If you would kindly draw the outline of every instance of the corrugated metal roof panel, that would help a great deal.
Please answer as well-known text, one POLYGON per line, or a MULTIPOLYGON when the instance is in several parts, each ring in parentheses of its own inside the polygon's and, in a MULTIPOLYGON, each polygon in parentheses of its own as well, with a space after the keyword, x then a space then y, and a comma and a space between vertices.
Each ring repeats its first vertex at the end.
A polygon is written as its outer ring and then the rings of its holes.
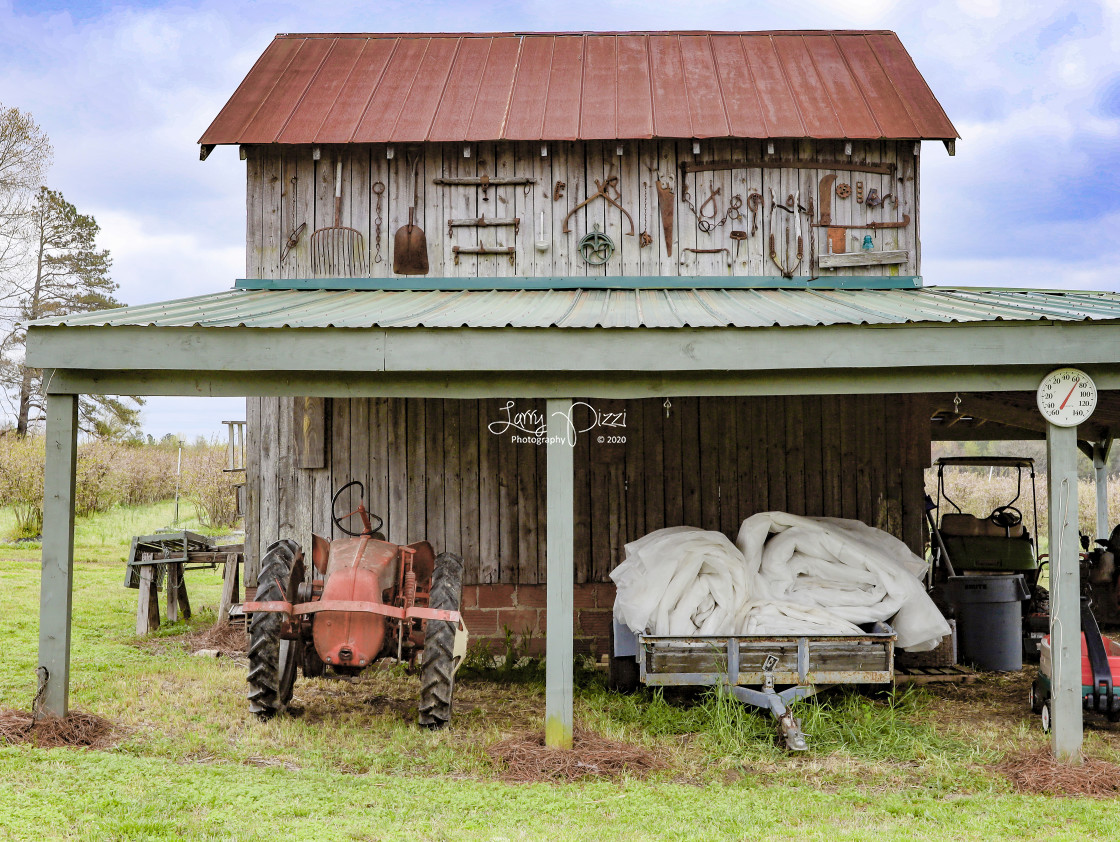
POLYGON ((565 328, 794 327, 847 324, 892 324, 948 322, 1120 320, 1120 293, 926 287, 909 290, 657 289, 356 291, 236 290, 184 299, 40 320, 34 325, 113 326, 303 328, 444 328, 561 327, 565 328))
POLYGON ((546 140, 734 137, 897 138, 953 139, 958 135, 896 35, 891 32, 791 32, 389 34, 279 35, 265 51, 200 140, 204 144, 546 140))

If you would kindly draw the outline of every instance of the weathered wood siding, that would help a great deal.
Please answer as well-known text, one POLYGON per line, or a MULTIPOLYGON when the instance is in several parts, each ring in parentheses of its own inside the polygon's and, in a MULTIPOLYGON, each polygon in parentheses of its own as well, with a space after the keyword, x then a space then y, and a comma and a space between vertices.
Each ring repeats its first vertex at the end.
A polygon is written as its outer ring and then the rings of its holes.
MULTIPOLYGON (((834 226, 911 219, 907 228, 848 230, 846 252, 859 252, 864 235, 871 235, 876 251, 907 251, 907 263, 822 269, 822 277, 853 275, 920 275, 918 192, 918 159, 913 141, 853 142, 852 156, 844 155, 844 144, 833 141, 775 141, 772 156, 761 141, 705 140, 696 156, 691 141, 637 141, 617 142, 552 142, 543 157, 540 143, 470 143, 470 157, 464 157, 462 144, 430 144, 410 150, 397 145, 391 160, 384 145, 321 148, 316 161, 311 147, 247 147, 247 278, 313 278, 309 244, 314 229, 334 225, 335 161, 343 159, 342 224, 363 232, 372 277, 392 277, 393 233, 407 222, 413 195, 411 155, 419 156, 416 221, 426 233, 431 277, 446 277, 696 275, 780 276, 779 269, 769 257, 771 189, 779 204, 794 194, 806 210, 812 198, 815 222, 820 217, 819 183, 830 172, 852 187, 849 199, 830 193, 834 226), (603 266, 588 265, 577 253, 577 243, 596 223, 617 245, 613 258, 603 266), (634 236, 623 213, 599 198, 572 216, 568 235, 561 231, 568 212, 596 190, 595 182, 618 176, 619 201, 634 220, 634 236), (703 208, 719 222, 733 194, 742 197, 741 220, 730 219, 707 234, 699 230, 694 212, 684 203, 684 187, 698 210, 716 189, 715 203, 703 208), (679 163, 716 161, 797 162, 798 168, 749 168, 688 174, 682 184, 679 163), (667 252, 654 184, 657 173, 673 187, 674 227, 671 257, 667 252), (432 184, 437 177, 477 177, 482 176, 535 178, 534 186, 491 186, 485 193, 480 188, 432 184), (816 167, 815 163, 837 160, 895 165, 893 176, 816 167), (447 227, 449 219, 475 219, 520 218, 518 231, 510 227, 447 227), (515 257, 462 255, 456 263, 453 246, 515 247, 515 257), (874 208, 856 200, 856 182, 862 182, 865 198, 874 189, 899 201, 874 208), (377 261, 377 199, 371 188, 384 183, 380 231, 381 261, 377 261), (755 191, 764 198, 754 226, 747 199, 755 191), (307 223, 297 246, 284 253, 289 233, 307 223), (638 235, 645 230, 654 238, 650 247, 640 248, 638 235), (747 239, 738 244, 729 236, 732 230, 746 231, 747 239), (687 249, 728 249, 718 254, 695 254, 687 249), (557 181, 565 184, 560 200, 553 199, 557 181)), ((828 254, 827 229, 809 227, 809 217, 802 213, 803 261, 793 274, 810 275, 811 240, 818 256, 828 254)), ((789 255, 797 251, 789 213, 774 213, 776 250, 782 255, 790 230, 789 255)))
MULTIPOLYGON (((625 427, 604 427, 579 435, 575 452, 577 582, 603 582, 622 558, 623 544, 660 527, 687 524, 735 535, 743 519, 758 511, 783 510, 806 515, 856 518, 889 531, 920 552, 923 539, 923 470, 930 462, 930 429, 923 395, 672 398, 667 409, 662 400, 590 401, 600 413, 625 413, 625 427), (599 443, 598 436, 625 436, 625 444, 599 443)), ((327 468, 296 468, 292 398, 249 398, 247 531, 251 552, 247 580, 254 585, 259 551, 281 536, 306 542, 312 531, 329 536, 331 491, 354 478, 366 483, 369 509, 385 518, 386 537, 400 544, 426 537, 439 549, 457 550, 465 557, 467 584, 537 584, 545 581, 545 448, 492 433, 487 426, 504 418, 501 400, 380 399, 326 401, 327 468)), ((543 402, 518 400, 517 410, 543 412, 543 402)))

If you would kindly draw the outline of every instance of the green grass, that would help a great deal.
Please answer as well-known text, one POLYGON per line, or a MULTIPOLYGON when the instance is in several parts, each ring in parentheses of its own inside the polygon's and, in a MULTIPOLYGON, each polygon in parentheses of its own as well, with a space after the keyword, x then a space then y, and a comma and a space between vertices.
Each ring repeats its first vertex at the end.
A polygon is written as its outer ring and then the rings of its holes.
MULTIPOLYGON (((150 532, 170 521, 170 509, 162 506, 79 523, 74 595, 72 706, 110 718, 118 727, 117 745, 105 751, 0 747, 0 839, 574 839, 1063 839, 1112 838, 1120 815, 1118 803, 1018 796, 987 766, 1009 749, 1044 745, 1041 734, 1018 704, 977 720, 984 703, 965 696, 958 700, 916 691, 869 696, 837 692, 796 707, 814 750, 793 758, 775 746, 771 720, 715 693, 616 695, 591 671, 582 671, 576 698, 577 723, 598 733, 647 746, 670 766, 651 781, 518 785, 502 783, 484 748, 513 733, 542 727, 544 700, 538 673, 526 667, 511 684, 464 677, 457 689, 454 728, 434 734, 414 727, 418 680, 397 669, 370 672, 357 681, 299 679, 295 702, 300 714, 259 723, 246 712, 244 661, 193 657, 184 646, 185 623, 139 641, 132 633, 137 592, 123 588, 123 559, 132 532, 150 532)), ((0 660, 0 707, 28 708, 35 685, 39 566, 33 550, 1 548, 0 558, 4 655, 0 660)), ((217 571, 189 572, 188 585, 196 616, 214 608, 221 585, 217 571)), ((1118 754, 1111 732, 1091 732, 1086 745, 1097 754, 1118 754)))

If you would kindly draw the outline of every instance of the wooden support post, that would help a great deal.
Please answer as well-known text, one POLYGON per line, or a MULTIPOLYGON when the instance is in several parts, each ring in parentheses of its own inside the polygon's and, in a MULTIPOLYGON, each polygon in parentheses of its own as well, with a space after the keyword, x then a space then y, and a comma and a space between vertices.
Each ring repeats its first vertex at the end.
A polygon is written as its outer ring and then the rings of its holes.
POLYGON ((1096 510, 1096 537, 1103 540, 1108 539, 1111 531, 1108 509, 1107 482, 1107 465, 1113 440, 1112 438, 1093 443, 1092 450, 1092 456, 1095 472, 1096 510))
POLYGON ((1056 758, 1072 763, 1080 763, 1083 732, 1079 563, 1077 450, 1076 428, 1048 424, 1047 441, 1049 512, 1050 595, 1052 670, 1051 725, 1052 751, 1056 758))
MULTIPOLYGON (((142 564, 140 568, 140 579, 136 620, 136 635, 142 635, 159 628, 160 624, 159 607, 159 599, 155 566, 151 564, 142 564)), ((141 560, 148 560, 151 554, 144 553, 141 560)))
POLYGON ((571 399, 548 399, 546 405, 548 442, 546 446, 547 520, 546 550, 547 560, 546 704, 545 739, 549 747, 571 749, 573 734, 573 641, 574 633, 573 610, 574 586, 574 439, 570 439, 568 419, 572 404, 571 399))
POLYGON ((166 591, 167 606, 166 615, 168 623, 176 623, 179 619, 179 582, 182 577, 182 564, 178 563, 166 564, 166 591))
POLYGON ((46 398, 46 450, 44 484, 44 502, 38 671, 39 687, 33 707, 33 716, 38 719, 48 716, 65 717, 68 711, 73 565, 78 395, 72 394, 52 395, 46 398))
POLYGON ((239 601, 239 579, 240 555, 236 553, 227 553, 224 568, 223 586, 220 598, 218 617, 218 624, 229 623, 229 612, 232 605, 239 601))

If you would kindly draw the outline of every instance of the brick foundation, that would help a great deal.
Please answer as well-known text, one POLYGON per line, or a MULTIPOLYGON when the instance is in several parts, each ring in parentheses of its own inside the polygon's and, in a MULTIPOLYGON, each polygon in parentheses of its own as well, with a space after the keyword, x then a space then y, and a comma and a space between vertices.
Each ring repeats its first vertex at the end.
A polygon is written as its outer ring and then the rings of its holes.
MULTIPOLYGON (((543 654, 547 626, 545 585, 470 585, 463 588, 462 610, 472 644, 485 639, 493 653, 500 654, 505 652, 505 628, 509 629, 517 638, 529 637, 528 652, 535 655, 543 654)), ((574 649, 576 653, 598 658, 609 652, 609 636, 615 591, 613 583, 575 584, 574 599, 574 649)))

